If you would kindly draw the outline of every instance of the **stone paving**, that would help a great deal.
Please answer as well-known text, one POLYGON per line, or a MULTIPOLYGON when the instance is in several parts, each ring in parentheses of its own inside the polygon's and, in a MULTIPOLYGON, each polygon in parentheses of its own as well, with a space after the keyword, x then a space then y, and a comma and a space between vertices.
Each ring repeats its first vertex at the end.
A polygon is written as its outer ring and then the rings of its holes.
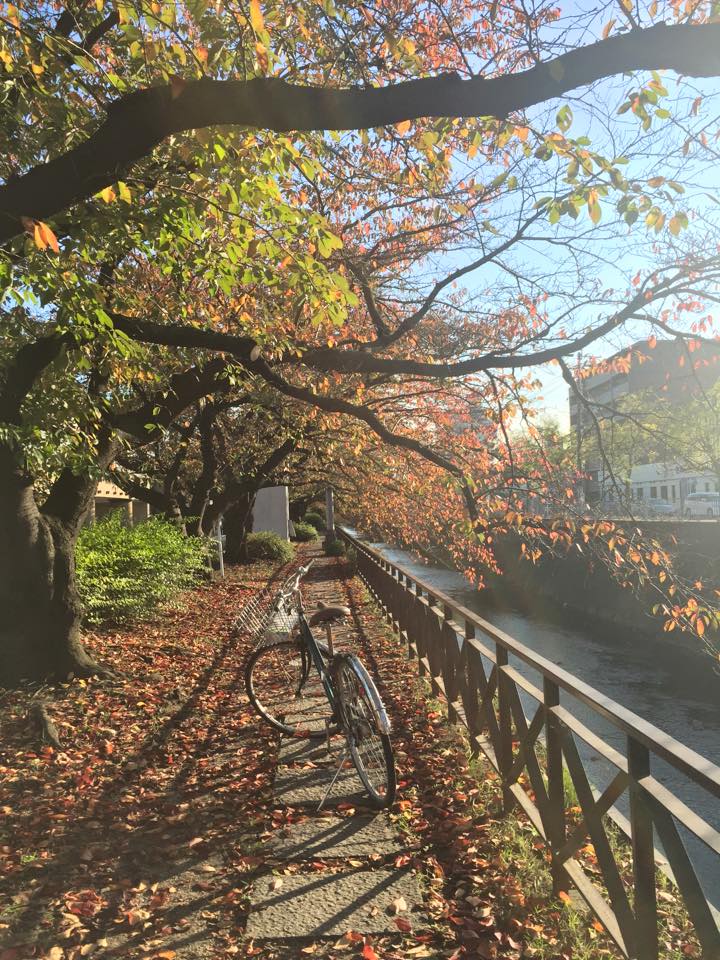
MULTIPOLYGON (((316 809, 335 773, 343 745, 341 738, 333 738, 330 754, 324 741, 283 737, 280 744, 272 802, 273 809, 282 812, 301 812, 307 818, 274 830, 263 853, 274 866, 274 872, 258 878, 252 890, 246 937, 270 945, 291 945, 305 939, 337 938, 351 931, 371 935, 397 930, 394 920, 398 902, 404 902, 403 911, 415 930, 422 929, 424 918, 421 895, 416 878, 408 866, 395 866, 395 860, 403 864, 409 859, 387 811, 371 811, 356 771, 343 769, 321 812, 316 809), (317 860, 327 863, 327 868, 318 872, 317 860)), ((336 562, 319 556, 304 585, 308 604, 345 602, 335 572, 336 562)), ((337 647, 353 649, 353 626, 345 623, 336 628, 333 634, 337 647)))

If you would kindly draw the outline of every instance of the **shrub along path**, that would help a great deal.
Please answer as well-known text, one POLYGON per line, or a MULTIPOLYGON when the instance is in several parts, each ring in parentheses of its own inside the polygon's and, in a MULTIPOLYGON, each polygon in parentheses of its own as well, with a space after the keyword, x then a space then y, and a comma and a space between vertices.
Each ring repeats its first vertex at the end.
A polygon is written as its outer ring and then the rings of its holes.
POLYGON ((118 681, 75 681, 41 693, 60 734, 61 748, 34 745, 25 719, 32 690, 0 693, 0 832, 0 960, 78 960, 81 956, 201 960, 239 956, 392 959, 412 957, 594 960, 610 955, 600 935, 585 923, 569 932, 563 904, 551 901, 527 831, 505 838, 492 815, 498 792, 468 760, 464 747, 414 677, 414 669, 357 580, 346 576, 344 561, 321 559, 307 585, 310 598, 348 602, 354 615, 343 637, 379 675, 381 691, 392 715, 399 772, 398 800, 388 815, 369 816, 350 774, 320 817, 307 806, 327 777, 327 758, 303 741, 284 743, 252 713, 242 687, 242 664, 250 645, 246 638, 231 639, 230 627, 245 599, 263 585, 270 571, 260 566, 234 569, 226 581, 205 585, 187 594, 181 608, 133 629, 100 631, 89 638, 96 654, 124 674, 118 681))

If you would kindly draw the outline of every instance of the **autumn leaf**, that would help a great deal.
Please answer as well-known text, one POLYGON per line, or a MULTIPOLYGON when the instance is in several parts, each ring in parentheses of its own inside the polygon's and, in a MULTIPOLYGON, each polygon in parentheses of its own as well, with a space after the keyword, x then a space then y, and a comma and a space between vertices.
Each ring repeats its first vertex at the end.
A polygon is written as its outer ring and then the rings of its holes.
POLYGON ((250 20, 253 30, 257 33, 262 33, 265 29, 265 23, 259 0, 250 0, 249 6, 250 12, 250 20))
POLYGON ((257 40, 255 47, 258 64, 263 73, 267 72, 269 65, 269 61, 267 49, 263 43, 257 40))
POLYGON ((114 190, 110 185, 102 190, 97 194, 105 203, 109 203, 113 202, 116 198, 116 194, 114 190))
POLYGON ((397 914, 408 910, 408 905, 405 899, 401 895, 392 901, 392 907, 396 915, 397 914))
POLYGON ((380 960, 377 954, 371 945, 366 943, 364 946, 361 954, 364 960, 380 960))
POLYGON ((405 120, 400 122, 395 125, 398 133, 403 134, 407 133, 411 127, 411 120, 405 120))
POLYGON ((34 225, 34 229, 33 233, 35 245, 40 251, 50 247, 55 253, 59 253, 59 244, 56 236, 49 226, 45 223, 41 221, 36 221, 34 225))

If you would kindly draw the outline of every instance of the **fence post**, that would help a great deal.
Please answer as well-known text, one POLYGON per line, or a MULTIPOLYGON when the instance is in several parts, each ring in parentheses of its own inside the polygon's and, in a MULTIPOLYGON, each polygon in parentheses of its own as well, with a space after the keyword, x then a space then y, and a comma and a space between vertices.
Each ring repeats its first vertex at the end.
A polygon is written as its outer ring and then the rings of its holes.
POLYGON ((629 793, 634 882, 634 902, 636 937, 635 951, 638 960, 658 960, 657 904, 652 814, 637 781, 650 774, 650 754, 648 748, 629 735, 627 743, 628 770, 630 778, 629 793))
POLYGON ((555 894, 568 888, 567 876, 556 856, 565 842, 565 804, 562 747, 562 734, 558 719, 551 713, 551 708, 559 705, 559 689, 556 683, 544 676, 543 682, 548 786, 548 838, 551 846, 553 890, 555 894))
POLYGON ((500 733, 497 758, 502 780, 503 800, 503 814, 509 813, 514 805, 514 799, 508 783, 508 777, 512 764, 512 725, 511 708, 508 690, 509 679, 505 674, 503 668, 508 665, 508 652, 502 645, 496 642, 495 648, 497 671, 498 720, 500 733))

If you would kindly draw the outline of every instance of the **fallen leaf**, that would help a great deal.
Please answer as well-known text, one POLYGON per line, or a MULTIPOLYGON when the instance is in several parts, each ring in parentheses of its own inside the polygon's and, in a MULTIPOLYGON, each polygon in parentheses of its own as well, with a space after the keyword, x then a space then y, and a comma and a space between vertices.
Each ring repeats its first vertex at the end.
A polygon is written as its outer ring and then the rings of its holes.
POLYGON ((393 911, 397 914, 408 910, 408 906, 406 901, 402 896, 398 896, 392 903, 393 911))

